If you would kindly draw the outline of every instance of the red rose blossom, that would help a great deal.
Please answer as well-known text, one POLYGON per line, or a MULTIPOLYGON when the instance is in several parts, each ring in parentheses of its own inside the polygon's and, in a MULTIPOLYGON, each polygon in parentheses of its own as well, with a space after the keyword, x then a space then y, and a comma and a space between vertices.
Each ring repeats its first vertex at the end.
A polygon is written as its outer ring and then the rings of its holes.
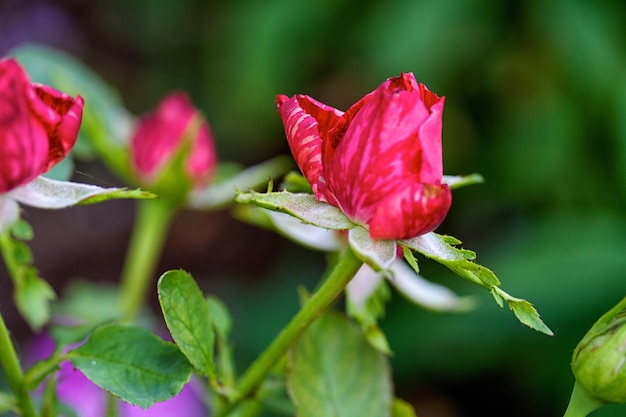
MULTIPOLYGON (((149 182, 159 175, 183 144, 186 132, 194 118, 199 115, 198 110, 193 106, 185 93, 181 92, 176 92, 169 95, 160 102, 155 112, 142 117, 132 139, 133 162, 138 173, 142 179, 149 182)), ((186 173, 195 185, 203 185, 213 172, 217 159, 211 132, 206 121, 203 119, 191 141, 189 152, 185 159, 186 163, 186 173)))
POLYGON ((27 75, 17 61, 11 58, 0 59, 0 193, 5 193, 17 187, 28 183, 51 168, 66 156, 76 141, 81 121, 84 102, 80 95, 75 99, 48 86, 31 83, 27 75))
POLYGON ((373 239, 406 239, 424 234, 437 228, 445 217, 451 204, 451 193, 447 185, 442 184, 443 171, 441 137, 444 100, 428 90, 423 84, 418 84, 413 75, 409 73, 387 80, 344 112, 323 104, 306 95, 277 96, 277 105, 291 150, 300 169, 311 185, 316 197, 339 208, 355 223, 367 226, 373 239))

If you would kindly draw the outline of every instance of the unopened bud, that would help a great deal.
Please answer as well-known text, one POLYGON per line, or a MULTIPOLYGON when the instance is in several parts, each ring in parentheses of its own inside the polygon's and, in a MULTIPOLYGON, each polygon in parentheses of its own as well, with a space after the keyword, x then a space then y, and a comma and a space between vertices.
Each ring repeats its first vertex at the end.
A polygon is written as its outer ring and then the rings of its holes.
POLYGON ((575 350, 572 361, 572 369, 578 383, 590 396, 607 403, 626 403, 626 297, 620 303, 608 312, 597 321, 579 343, 575 350))

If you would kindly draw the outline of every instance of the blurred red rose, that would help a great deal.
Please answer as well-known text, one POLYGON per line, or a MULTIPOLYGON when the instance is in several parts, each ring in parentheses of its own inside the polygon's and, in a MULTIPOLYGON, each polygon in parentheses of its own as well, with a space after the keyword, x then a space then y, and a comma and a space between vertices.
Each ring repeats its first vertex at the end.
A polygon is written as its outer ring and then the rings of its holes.
POLYGON ((76 141, 82 117, 84 100, 79 96, 75 99, 50 87, 30 82, 29 78, 17 61, 11 58, 0 59, 0 193, 4 193, 29 182, 50 169, 67 155, 76 141))
POLYGON ((202 186, 208 181, 217 162, 217 158, 210 129, 207 122, 202 117, 197 109, 193 106, 185 93, 181 92, 175 92, 164 98, 159 104, 155 112, 145 115, 141 119, 132 139, 133 162, 136 170, 143 181, 152 182, 164 171, 183 145, 186 137, 190 140, 188 154, 184 156, 186 174, 194 186, 202 186), (200 121, 198 125, 193 124, 193 120, 200 121), (188 131, 195 128, 195 131, 188 131))
POLYGON ((413 75, 409 73, 387 80, 344 112, 323 104, 306 95, 277 96, 277 105, 291 150, 300 169, 311 185, 317 198, 338 207, 355 223, 368 227, 372 239, 404 239, 421 235, 436 229, 445 217, 451 204, 451 193, 447 185, 441 183, 443 174, 441 135, 444 100, 428 90, 423 84, 418 84, 413 75))

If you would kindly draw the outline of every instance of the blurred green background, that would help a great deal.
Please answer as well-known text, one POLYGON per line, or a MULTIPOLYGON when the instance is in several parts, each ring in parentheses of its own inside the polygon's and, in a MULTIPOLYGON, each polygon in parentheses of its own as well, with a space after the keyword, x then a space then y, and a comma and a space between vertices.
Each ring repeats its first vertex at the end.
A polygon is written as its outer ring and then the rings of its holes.
MULTIPOLYGON (((213 129, 221 159, 249 165, 289 151, 274 104, 275 94, 304 93, 343 110, 389 77, 408 71, 447 101, 444 117, 444 165, 446 174, 482 173, 485 184, 455 191, 452 210, 439 231, 462 239, 465 246, 478 252, 478 261, 496 271, 506 291, 532 301, 556 335, 552 339, 521 326, 508 311, 500 311, 488 294, 459 279, 435 263, 422 262, 423 274, 464 294, 475 293, 481 304, 476 311, 461 316, 420 311, 396 295, 382 324, 396 354, 391 358, 399 395, 413 403, 420 417, 481 416, 488 412, 512 416, 559 416, 564 411, 573 381, 568 365, 573 347, 595 319, 625 295, 626 249, 626 31, 626 3, 619 1, 396 0, 392 1, 321 0, 317 1, 271 0, 202 1, 198 0, 57 0, 3 0, 0 4, 0 54, 26 41, 43 43, 76 55, 118 89, 129 110, 137 114, 147 111, 172 89, 184 88, 207 117, 213 129)), ((235 314, 235 345, 242 369, 268 342, 297 308, 296 285, 313 286, 324 267, 324 256, 301 249, 271 233, 235 221, 229 213, 186 213, 175 222, 159 269, 184 268, 192 272, 206 291, 221 295, 235 314)), ((116 282, 132 220, 132 202, 117 202, 53 213, 27 209, 26 216, 36 229, 33 246, 37 266, 61 294, 68 281, 78 277, 116 282)), ((78 180, 107 184, 115 182, 97 162, 79 164, 78 180)), ((622 416, 626 407, 611 406, 593 416, 622 416)), ((10 293, 1 294, 3 312, 11 309, 10 293)), ((13 326, 22 324, 13 314, 13 326)))

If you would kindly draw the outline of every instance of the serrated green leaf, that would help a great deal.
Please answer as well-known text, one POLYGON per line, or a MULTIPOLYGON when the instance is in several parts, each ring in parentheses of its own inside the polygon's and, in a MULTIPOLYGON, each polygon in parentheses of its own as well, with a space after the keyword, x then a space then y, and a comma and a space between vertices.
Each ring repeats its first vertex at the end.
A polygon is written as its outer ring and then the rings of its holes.
POLYGON ((293 193, 282 191, 281 192, 261 193, 254 192, 240 193, 235 197, 236 201, 243 204, 253 204, 271 210, 289 214, 305 222, 320 227, 335 230, 345 230, 354 227, 354 224, 345 216, 341 210, 327 203, 318 201, 314 195, 305 193, 293 193))
POLYGON ((35 267, 23 266, 21 274, 17 281, 14 295, 16 304, 21 314, 35 331, 40 330, 50 319, 51 311, 50 302, 57 297, 52 287, 44 280, 38 276, 35 267))
POLYGON ((11 249, 11 255, 15 263, 16 263, 25 267, 30 265, 33 260, 33 256, 29 246, 24 242, 17 240, 12 240, 11 249))
POLYGON ((91 335, 86 343, 68 353, 69 360, 94 383, 129 403, 146 409, 156 402, 164 401, 178 394, 182 388, 189 380, 192 370, 191 364, 174 344, 161 339, 146 329, 132 325, 107 324, 97 328, 91 335))
POLYGON ((11 234, 17 239, 23 241, 32 240, 34 235, 33 230, 29 223, 22 219, 18 219, 11 227, 11 234))
POLYGON ((417 417, 414 409, 412 405, 407 402, 403 400, 398 398, 394 398, 392 405, 391 417, 417 417))
POLYGON ((104 188, 93 185, 63 181, 59 181, 50 179, 40 176, 29 183, 10 192, 11 196, 20 202, 34 207, 50 209, 58 209, 68 207, 74 205, 84 205, 97 203, 108 200, 117 199, 147 199, 156 198, 156 195, 142 190, 130 190, 123 188, 104 188))
POLYGON ((306 331, 293 348, 289 356, 289 371, 287 376, 288 390, 299 417, 381 417, 390 416, 392 397, 392 385, 389 368, 385 356, 373 349, 358 329, 336 313, 326 313, 306 331))
POLYGON ((489 290, 497 304, 502 307, 505 300, 521 323, 548 335, 553 335, 552 331, 543 323, 538 313, 528 301, 514 297, 499 288, 500 282, 494 273, 489 269, 474 262, 475 252, 463 249, 458 249, 453 246, 461 243, 458 239, 448 236, 441 236, 432 232, 415 238, 400 241, 400 245, 416 251, 444 265, 462 277, 489 290))
POLYGON ((412 251, 408 248, 404 246, 401 245, 403 251, 403 255, 405 259, 407 262, 415 272, 415 273, 419 273, 419 266, 417 260, 414 255, 412 251))
POLYGON ((350 246, 360 260, 372 267, 376 271, 383 271, 388 269, 397 257, 396 249, 397 243, 393 240, 375 240, 370 238, 369 231, 359 226, 355 226, 349 230, 348 240, 350 246))
MULTIPOLYGON (((39 277, 37 269, 32 264, 32 252, 27 244, 15 238, 9 229, 0 234, 0 251, 14 284, 14 298, 18 309, 23 318, 27 321, 33 330, 40 330, 50 319, 50 301, 56 298, 55 292, 47 282, 39 277)), ((23 230, 17 234, 23 233, 28 235, 28 231, 23 230)))
POLYGON ((486 268, 473 262, 475 258, 475 253, 469 250, 456 248, 451 245, 461 243, 456 239, 451 237, 438 235, 432 232, 413 238, 400 241, 400 245, 416 251, 444 265, 459 275, 471 281, 488 289, 501 284, 493 272, 486 268))
POLYGON ((174 340, 182 352, 201 374, 213 377, 215 370, 213 355, 215 340, 215 336, 207 302, 195 281, 191 275, 181 270, 167 271, 160 277, 157 284, 159 300, 167 326, 174 340))
POLYGON ((495 288, 493 292, 497 294, 502 299, 507 302, 508 305, 520 322, 529 327, 540 332, 553 337, 553 332, 545 324, 541 319, 539 314, 532 304, 526 300, 514 297, 499 288, 495 288))

